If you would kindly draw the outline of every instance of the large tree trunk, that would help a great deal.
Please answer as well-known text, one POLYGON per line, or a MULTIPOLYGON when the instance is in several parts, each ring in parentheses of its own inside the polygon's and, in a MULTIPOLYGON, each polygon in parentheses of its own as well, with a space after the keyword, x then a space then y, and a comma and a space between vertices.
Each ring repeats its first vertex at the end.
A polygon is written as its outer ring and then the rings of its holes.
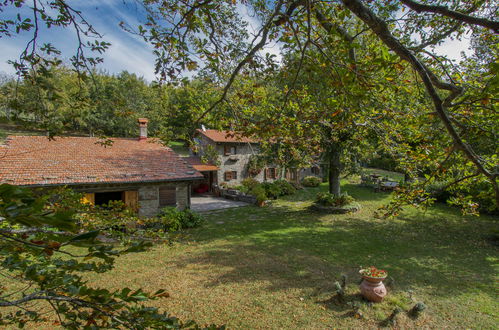
POLYGON ((340 148, 335 148, 333 147, 329 154, 329 192, 335 196, 339 196, 341 192, 340 184, 341 162, 340 158, 341 156, 341 152, 340 148))

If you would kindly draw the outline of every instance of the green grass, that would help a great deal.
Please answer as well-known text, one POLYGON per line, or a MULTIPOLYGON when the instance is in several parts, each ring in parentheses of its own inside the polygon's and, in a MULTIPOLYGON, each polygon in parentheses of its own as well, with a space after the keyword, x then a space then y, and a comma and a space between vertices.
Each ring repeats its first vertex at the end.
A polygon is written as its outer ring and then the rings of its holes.
POLYGON ((189 156, 189 149, 185 146, 185 142, 181 141, 171 141, 168 146, 175 152, 180 155, 180 156, 185 157, 189 156))
POLYGON ((43 131, 37 130, 32 130, 24 129, 17 125, 11 123, 7 123, 4 122, 0 123, 0 143, 4 141, 7 136, 12 135, 17 135, 15 136, 24 135, 43 135, 47 134, 43 131))
POLYGON ((375 168, 363 168, 362 171, 368 174, 376 174, 380 175, 384 177, 387 177, 392 180, 398 182, 402 180, 404 180, 404 176, 402 173, 375 168))
POLYGON ((291 329, 348 328, 374 328, 398 306, 406 310, 421 300, 428 306, 426 312, 417 320, 410 319, 404 312, 399 317, 399 328, 496 328, 499 321, 497 313, 499 306, 495 293, 498 269, 498 249, 486 239, 497 224, 498 219, 484 216, 479 218, 461 216, 458 210, 439 204, 426 211, 409 209, 395 220, 374 219, 373 212, 390 198, 387 193, 373 193, 370 189, 360 187, 353 181, 344 183, 343 187, 362 204, 362 210, 356 214, 328 215, 310 212, 307 208, 318 191, 326 190, 326 186, 302 190, 298 194, 274 202, 272 206, 262 208, 248 207, 206 213, 207 223, 198 229, 186 231, 177 243, 157 246, 150 252, 119 257, 114 271, 93 277, 91 281, 103 286, 142 288, 151 291, 163 288, 170 292, 170 297, 152 303, 183 319, 193 319, 203 323, 225 324, 230 328, 287 328, 291 329), (362 301, 361 308, 364 319, 349 317, 351 309, 345 304, 339 304, 334 298, 334 283, 343 274, 348 275, 347 301, 361 301, 358 295, 358 267, 373 265, 386 269, 395 282, 384 302, 372 306, 362 301))

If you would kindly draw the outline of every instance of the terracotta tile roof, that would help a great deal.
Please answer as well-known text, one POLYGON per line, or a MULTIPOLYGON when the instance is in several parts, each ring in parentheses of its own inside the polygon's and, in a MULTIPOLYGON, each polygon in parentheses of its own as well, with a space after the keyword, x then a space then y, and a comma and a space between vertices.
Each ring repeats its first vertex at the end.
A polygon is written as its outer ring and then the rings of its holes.
POLYGON ((257 143, 259 142, 248 137, 245 137, 234 131, 221 131, 212 129, 208 129, 204 130, 198 129, 197 132, 205 136, 214 142, 228 142, 251 143, 257 143))
POLYGON ((200 157, 195 156, 186 157, 186 158, 189 164, 193 166, 193 168, 197 170, 198 171, 216 171, 220 169, 216 166, 212 164, 207 163, 203 163, 200 157))
POLYGON ((165 147, 151 139, 140 141, 136 139, 114 138, 111 146, 103 146, 98 138, 84 137, 57 137, 54 141, 42 136, 9 136, 4 145, 0 145, 0 183, 6 183, 18 185, 44 185, 118 183, 158 182, 199 179, 203 176, 191 166, 187 161, 176 154, 169 148, 165 147))

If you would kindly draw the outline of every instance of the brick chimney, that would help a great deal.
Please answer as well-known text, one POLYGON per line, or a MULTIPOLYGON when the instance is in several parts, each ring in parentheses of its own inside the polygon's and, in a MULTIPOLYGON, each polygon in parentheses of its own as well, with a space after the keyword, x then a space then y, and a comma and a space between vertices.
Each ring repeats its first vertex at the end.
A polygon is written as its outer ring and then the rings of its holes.
POLYGON ((148 119, 146 118, 139 118, 138 120, 140 133, 139 136, 139 140, 146 140, 147 138, 147 129, 148 119))

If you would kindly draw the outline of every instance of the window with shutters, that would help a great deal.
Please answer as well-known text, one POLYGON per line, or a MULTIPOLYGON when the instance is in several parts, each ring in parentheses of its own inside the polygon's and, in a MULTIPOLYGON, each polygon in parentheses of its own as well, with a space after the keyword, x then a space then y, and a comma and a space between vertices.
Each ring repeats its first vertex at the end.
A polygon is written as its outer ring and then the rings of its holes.
POLYGON ((236 180, 237 180, 237 171, 228 171, 224 173, 224 177, 225 181, 236 180))
POLYGON ((277 175, 276 172, 277 174, 276 168, 267 168, 266 173, 266 179, 276 179, 277 175))
POLYGON ((312 166, 311 172, 315 175, 319 175, 320 173, 320 168, 318 166, 314 166, 313 168, 312 166))
POLYGON ((163 187, 159 189, 159 206, 161 207, 172 206, 176 206, 176 188, 174 187, 163 187))

